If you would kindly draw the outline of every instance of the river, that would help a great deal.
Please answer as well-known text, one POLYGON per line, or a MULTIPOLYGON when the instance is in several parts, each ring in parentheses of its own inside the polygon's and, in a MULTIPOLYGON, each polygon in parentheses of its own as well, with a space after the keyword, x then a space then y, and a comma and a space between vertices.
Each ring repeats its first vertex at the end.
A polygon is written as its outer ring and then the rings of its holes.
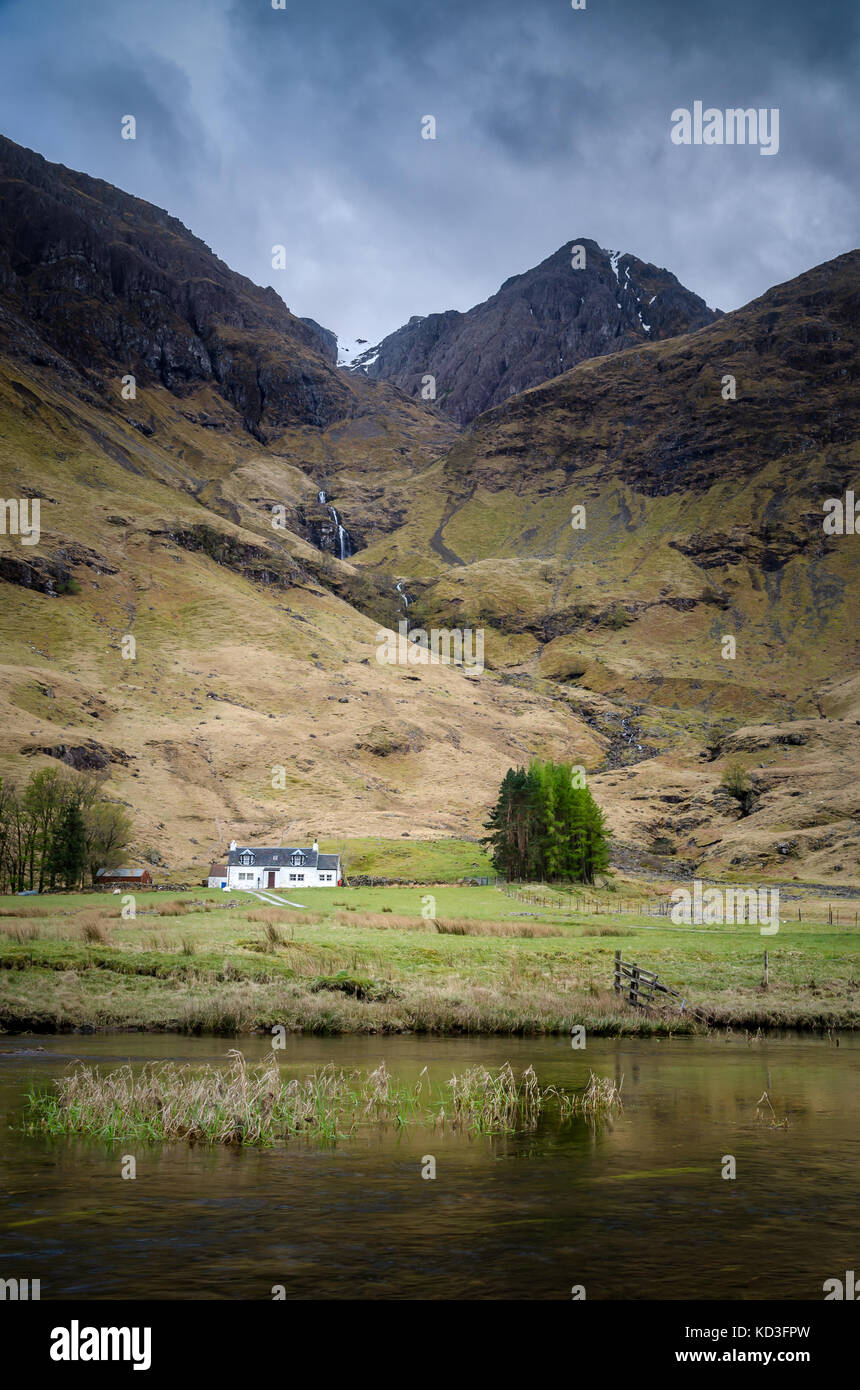
POLYGON ((77 1058, 108 1066, 162 1059, 219 1063, 235 1045, 251 1060, 271 1056, 267 1041, 134 1034, 0 1038, 1 1277, 40 1278, 43 1299, 269 1299, 278 1284, 289 1299, 569 1299, 576 1285, 591 1299, 681 1298, 821 1299, 824 1280, 858 1268, 860 1233, 857 1182, 860 1129, 860 1039, 785 1035, 749 1042, 740 1037, 589 1040, 586 1051, 573 1050, 567 1038, 292 1037, 277 1056, 284 1073, 303 1074, 326 1062, 372 1068, 384 1057, 390 1071, 409 1080, 426 1065, 437 1082, 474 1064, 534 1066, 542 1085, 583 1086, 590 1071, 623 1080, 624 1113, 594 1124, 579 1118, 565 1128, 548 1121, 534 1133, 488 1139, 414 1128, 369 1131, 329 1149, 301 1140, 265 1150, 103 1143, 89 1139, 28 1136, 19 1130, 25 1091, 31 1084, 46 1086, 77 1058), (785 1129, 757 1121, 756 1103, 766 1090, 785 1129), (123 1154, 137 1157, 137 1179, 121 1179, 123 1154), (720 1176, 726 1155, 736 1158, 737 1179, 720 1176), (422 1159, 436 1159, 436 1179, 421 1178, 422 1159))

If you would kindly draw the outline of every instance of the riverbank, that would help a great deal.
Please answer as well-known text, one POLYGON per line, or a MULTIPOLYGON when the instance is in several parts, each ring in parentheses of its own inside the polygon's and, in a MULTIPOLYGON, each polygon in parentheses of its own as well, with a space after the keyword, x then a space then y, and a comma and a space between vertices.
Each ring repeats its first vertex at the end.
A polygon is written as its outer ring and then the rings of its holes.
POLYGON ((632 1007, 612 992, 614 951, 658 974, 717 1028, 826 1030, 860 1028, 860 975, 855 928, 808 922, 786 922, 775 935, 761 936, 755 926, 677 927, 665 920, 615 911, 608 893, 588 912, 524 905, 491 888, 435 887, 431 893, 411 888, 312 890, 297 895, 307 910, 276 906, 239 893, 139 894, 135 920, 122 920, 120 896, 54 895, 38 899, 4 899, 0 905, 0 1028, 40 1033, 123 1029, 240 1035, 281 1027, 289 1033, 565 1034, 579 1024, 595 1035, 658 1034, 701 1031, 705 1026, 672 1001, 649 1012, 632 1007), (763 951, 768 950, 768 984, 763 986, 763 951))

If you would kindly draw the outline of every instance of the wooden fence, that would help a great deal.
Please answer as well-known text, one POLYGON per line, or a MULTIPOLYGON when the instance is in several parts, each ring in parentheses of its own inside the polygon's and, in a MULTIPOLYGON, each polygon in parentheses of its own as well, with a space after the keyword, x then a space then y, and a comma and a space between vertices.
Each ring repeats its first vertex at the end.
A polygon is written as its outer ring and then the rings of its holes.
POLYGON ((648 970, 634 962, 624 962, 621 951, 616 951, 614 961, 614 989, 616 994, 625 996, 631 1005, 647 1009, 654 1004, 656 996, 662 995, 679 1000, 679 1011, 691 1013, 703 1021, 707 1021, 707 1015, 700 1009, 690 1004, 678 991, 662 982, 657 974, 648 970))
MULTIPOLYGON (((669 917, 675 904, 671 898, 654 898, 632 899, 616 896, 613 901, 597 900, 586 895, 562 894, 546 885, 525 889, 502 880, 497 880, 497 887, 511 899, 528 905, 547 907, 555 910, 588 913, 595 915, 629 914, 648 917, 669 917)), ((860 917, 857 910, 841 910, 828 903, 826 925, 844 925, 857 927, 860 917)), ((824 918, 811 917, 809 909, 796 908, 796 921, 816 925, 825 923, 824 918)), ((781 921, 795 920, 788 905, 783 903, 780 908, 781 921)))

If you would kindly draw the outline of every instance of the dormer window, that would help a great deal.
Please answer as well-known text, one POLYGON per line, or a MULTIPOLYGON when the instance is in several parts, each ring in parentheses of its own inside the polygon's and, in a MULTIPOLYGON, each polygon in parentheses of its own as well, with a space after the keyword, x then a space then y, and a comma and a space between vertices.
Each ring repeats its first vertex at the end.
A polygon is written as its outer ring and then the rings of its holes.
POLYGON ((240 859, 241 864, 248 866, 254 864, 255 860, 255 856, 252 851, 248 850, 241 852, 240 859))
POLYGON ((305 855, 298 850, 291 857, 290 861, 292 865, 303 865, 305 861, 305 855))

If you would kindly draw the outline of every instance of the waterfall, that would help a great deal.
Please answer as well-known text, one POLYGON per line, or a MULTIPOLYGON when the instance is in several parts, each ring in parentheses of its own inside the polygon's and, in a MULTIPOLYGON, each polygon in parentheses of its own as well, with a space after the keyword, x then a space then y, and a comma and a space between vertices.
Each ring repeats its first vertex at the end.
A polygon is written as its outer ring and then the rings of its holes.
POLYGON ((340 559, 344 560, 350 556, 353 552, 353 545, 348 531, 342 525, 337 510, 331 505, 329 505, 329 512, 334 522, 337 529, 338 543, 338 554, 340 559))
POLYGON ((345 560, 354 553, 354 546, 348 530, 342 525, 340 517, 335 507, 328 502, 328 496, 325 489, 319 488, 317 493, 319 504, 326 506, 330 516, 335 525, 337 533, 337 548, 338 558, 345 560))
POLYGON ((401 629, 408 634, 409 629, 408 625, 409 621, 408 614, 408 610, 411 600, 404 590, 403 585, 403 581, 401 580, 396 583, 395 588, 399 595, 403 603, 405 612, 404 618, 401 622, 401 629))

